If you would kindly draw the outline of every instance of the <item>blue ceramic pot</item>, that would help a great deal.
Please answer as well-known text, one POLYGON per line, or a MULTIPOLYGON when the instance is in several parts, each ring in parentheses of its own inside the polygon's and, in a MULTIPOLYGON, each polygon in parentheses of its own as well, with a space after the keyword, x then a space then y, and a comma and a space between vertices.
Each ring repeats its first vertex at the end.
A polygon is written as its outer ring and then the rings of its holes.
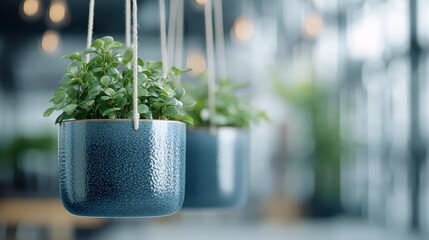
POLYGON ((199 128, 187 131, 187 147, 186 182, 185 199, 183 207, 188 208, 231 208, 243 206, 247 197, 248 158, 247 154, 248 146, 248 132, 239 128, 225 127, 219 127, 212 135, 208 128, 199 128))
POLYGON ((133 130, 133 120, 80 120, 76 121, 66 121, 60 124, 59 133, 59 167, 60 195, 65 208, 72 214, 83 216, 108 217, 136 217, 169 215, 178 211, 181 207, 183 202, 185 186, 185 151, 186 127, 184 123, 172 121, 152 120, 140 120, 140 127, 138 131, 133 130))

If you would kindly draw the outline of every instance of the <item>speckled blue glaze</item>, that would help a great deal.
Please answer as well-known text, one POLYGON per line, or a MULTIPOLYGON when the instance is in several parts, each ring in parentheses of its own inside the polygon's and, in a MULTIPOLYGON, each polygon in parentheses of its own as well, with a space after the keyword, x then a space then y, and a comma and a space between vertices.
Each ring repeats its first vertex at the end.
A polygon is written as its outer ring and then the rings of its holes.
POLYGON ((183 123, 172 121, 148 120, 141 120, 139 131, 134 131, 132 120, 82 120, 62 122, 59 128, 59 171, 60 195, 64 206, 70 213, 81 216, 108 217, 136 217, 169 215, 178 211, 183 204, 185 185, 185 153, 186 127, 183 123))
POLYGON ((207 128, 200 128, 187 131, 186 182, 185 198, 183 208, 236 208, 242 206, 245 202, 247 198, 248 158, 247 154, 248 146, 248 135, 247 131, 237 128, 225 127, 219 127, 213 135, 207 128))

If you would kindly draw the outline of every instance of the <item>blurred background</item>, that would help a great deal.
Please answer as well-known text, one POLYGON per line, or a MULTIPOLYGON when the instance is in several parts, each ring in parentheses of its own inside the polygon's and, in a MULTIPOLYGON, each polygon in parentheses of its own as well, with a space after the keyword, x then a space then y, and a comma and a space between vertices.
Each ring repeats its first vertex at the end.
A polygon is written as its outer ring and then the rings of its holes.
MULTIPOLYGON (((85 47, 88 16, 88 0, 1 0, 0 5, 0 239, 116 239, 339 239, 405 239, 429 239, 429 170, 427 155, 429 135, 429 72, 429 0, 223 0, 227 74, 235 80, 248 82, 253 107, 266 111, 272 120, 251 127, 249 201, 242 209, 182 211, 172 217, 141 219, 95 219, 73 217, 64 210, 58 198, 57 161, 57 127, 54 123, 55 117, 47 118, 42 117, 68 63, 59 57, 85 47)), ((206 70, 203 7, 205 0, 185 0, 185 28, 183 63, 194 70, 186 77, 192 78, 206 70)), ((140 54, 145 59, 160 59, 158 0, 139 0, 140 54)), ((124 0, 102 0, 95 3, 94 37, 110 35, 124 42, 124 0)))

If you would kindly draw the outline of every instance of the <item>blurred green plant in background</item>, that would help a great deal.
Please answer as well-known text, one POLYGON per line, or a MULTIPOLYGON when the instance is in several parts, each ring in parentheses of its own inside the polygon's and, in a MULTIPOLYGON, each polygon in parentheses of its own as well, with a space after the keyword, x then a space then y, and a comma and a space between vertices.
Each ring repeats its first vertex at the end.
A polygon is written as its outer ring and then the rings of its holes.
MULTIPOLYGON (((0 194, 4 191, 10 190, 17 191, 22 190, 27 188, 25 181, 25 171, 29 169, 23 169, 22 162, 23 155, 35 150, 39 152, 48 154, 55 153, 57 146, 57 139, 56 135, 44 134, 43 135, 33 136, 27 136, 23 135, 14 137, 8 144, 0 145, 0 167, 3 171, 7 171, 13 173, 11 177, 1 178, 0 181, 1 188, 0 189, 0 194)), ((46 168, 52 164, 51 160, 55 160, 55 158, 45 158, 42 163, 46 168)), ((31 158, 37 156, 33 156, 29 159, 32 160, 31 158)))
POLYGON ((321 83, 314 80, 302 81, 289 86, 278 80, 274 80, 274 86, 275 90, 278 95, 297 110, 309 118, 309 126, 312 139, 308 141, 313 141, 314 145, 309 160, 314 169, 315 183, 315 188, 314 197, 323 202, 339 201, 340 181, 340 166, 341 152, 340 123, 338 101, 336 101, 335 93, 326 86, 321 83))
MULTIPOLYGON (((224 78, 219 80, 216 82, 215 93, 216 100, 215 102, 216 114, 214 118, 214 126, 228 126, 233 127, 248 128, 252 122, 258 122, 262 120, 269 120, 265 112, 254 109, 250 104, 249 97, 244 95, 240 92, 246 88, 247 84, 233 82, 232 79, 224 78)), ((208 99, 208 82, 206 77, 201 76, 196 84, 192 85, 188 84, 186 87, 187 92, 193 97, 196 102, 196 104, 193 109, 189 109, 187 113, 194 119, 194 127, 209 126, 210 113, 208 99)))
POLYGON ((57 144, 57 140, 55 135, 45 134, 47 135, 42 135, 34 137, 24 136, 18 136, 11 140, 9 144, 5 144, 0 146, 0 165, 13 165, 16 161, 20 154, 24 153, 27 150, 32 149, 36 149, 45 152, 51 152, 55 151, 57 144))

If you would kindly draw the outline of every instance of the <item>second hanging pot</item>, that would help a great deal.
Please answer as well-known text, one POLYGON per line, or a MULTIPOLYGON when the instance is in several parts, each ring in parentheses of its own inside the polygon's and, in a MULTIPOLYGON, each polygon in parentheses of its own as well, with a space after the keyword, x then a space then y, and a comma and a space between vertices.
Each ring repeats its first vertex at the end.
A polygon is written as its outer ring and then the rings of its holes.
POLYGON ((227 127, 219 127, 212 133, 206 128, 198 128, 187 131, 186 174, 186 182, 184 208, 231 208, 243 206, 247 198, 248 158, 247 153, 248 139, 248 135, 247 131, 239 128, 227 127))

